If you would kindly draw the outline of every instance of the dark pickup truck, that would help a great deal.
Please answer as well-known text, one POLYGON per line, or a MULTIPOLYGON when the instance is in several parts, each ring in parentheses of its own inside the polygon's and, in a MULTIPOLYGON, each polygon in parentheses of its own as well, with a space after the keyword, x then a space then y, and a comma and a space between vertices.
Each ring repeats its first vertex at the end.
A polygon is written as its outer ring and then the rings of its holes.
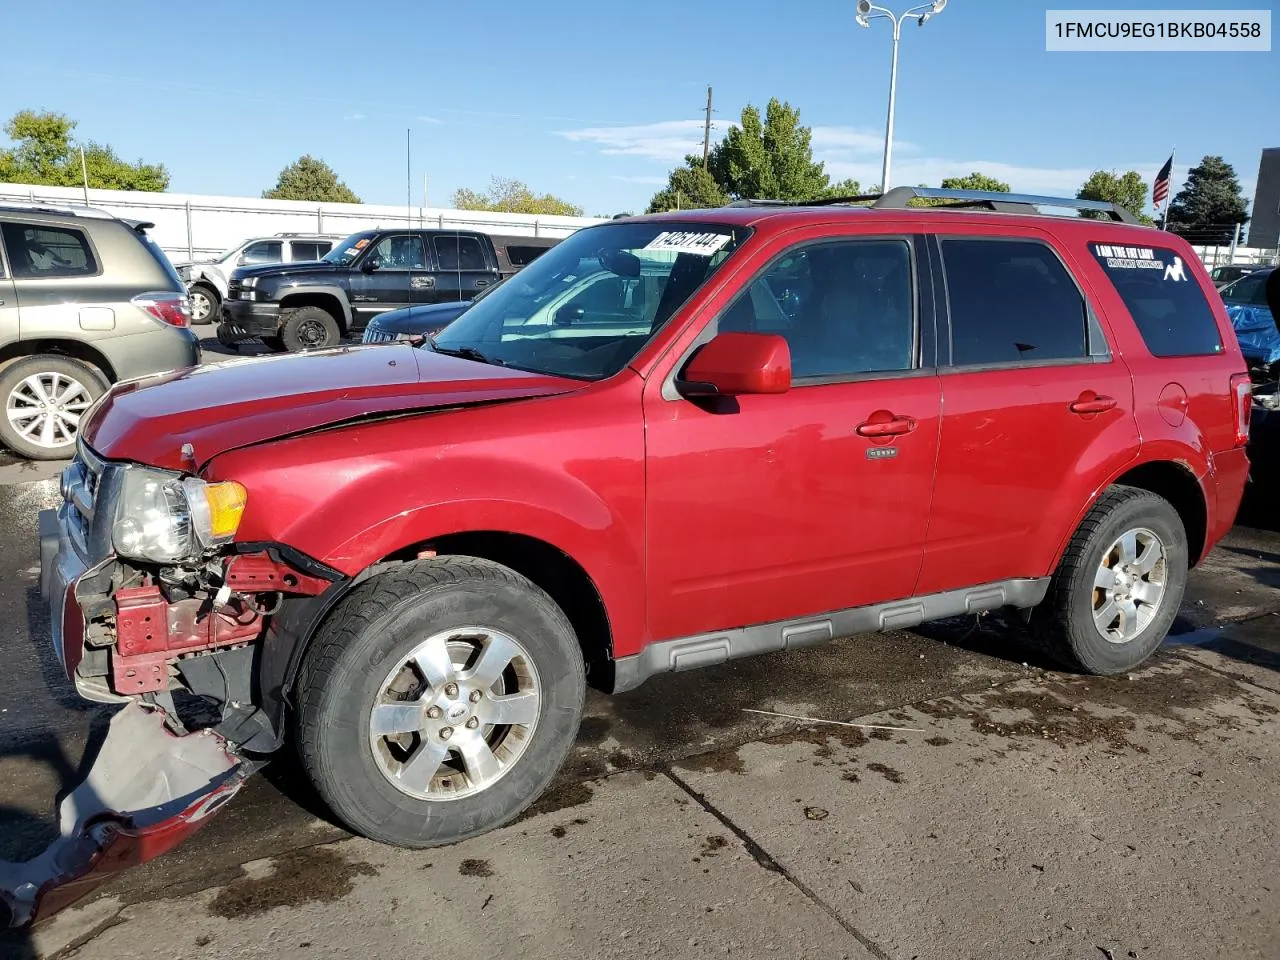
POLYGON ((414 305, 465 301, 516 272, 560 241, 556 238, 494 235, 476 232, 417 229, 379 229, 357 232, 336 245, 322 260, 237 268, 231 275, 218 329, 218 340, 228 347, 256 337, 273 350, 300 351, 335 346, 345 337, 359 336, 374 316, 414 305))

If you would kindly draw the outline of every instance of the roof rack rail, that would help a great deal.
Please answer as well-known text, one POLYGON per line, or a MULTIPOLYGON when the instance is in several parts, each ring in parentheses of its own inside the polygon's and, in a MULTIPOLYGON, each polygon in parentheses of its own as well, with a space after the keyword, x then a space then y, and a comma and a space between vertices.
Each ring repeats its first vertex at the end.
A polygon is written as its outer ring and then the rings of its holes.
POLYGON ((1024 214, 1037 214, 1039 205, 1097 211, 1108 215, 1115 221, 1141 226, 1141 221, 1127 209, 1111 202, 1036 195, 972 190, 904 186, 893 188, 885 194, 868 194, 840 197, 827 197, 804 201, 790 201, 759 199, 746 199, 730 202, 728 207, 761 207, 778 206, 787 207, 865 204, 874 209, 894 210, 907 208, 910 200, 918 198, 949 200, 954 202, 936 206, 931 209, 981 209, 993 212, 1024 214))

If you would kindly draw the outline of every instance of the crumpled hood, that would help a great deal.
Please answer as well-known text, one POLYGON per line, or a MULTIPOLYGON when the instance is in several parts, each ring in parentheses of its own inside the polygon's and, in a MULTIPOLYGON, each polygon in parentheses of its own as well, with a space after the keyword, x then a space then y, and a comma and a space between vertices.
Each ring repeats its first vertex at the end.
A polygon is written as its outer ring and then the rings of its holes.
POLYGON ((505 368, 439 354, 405 345, 343 347, 303 354, 285 354, 206 365, 116 384, 80 431, 85 442, 102 457, 189 471, 226 451, 338 423, 381 414, 537 397, 581 389, 584 382, 505 368), (180 451, 185 443, 193 444, 195 465, 183 458, 180 451))
POLYGON ((330 274, 339 269, 336 265, 325 261, 297 261, 292 262, 243 266, 236 267, 232 274, 232 279, 244 279, 250 277, 269 277, 280 276, 330 274))

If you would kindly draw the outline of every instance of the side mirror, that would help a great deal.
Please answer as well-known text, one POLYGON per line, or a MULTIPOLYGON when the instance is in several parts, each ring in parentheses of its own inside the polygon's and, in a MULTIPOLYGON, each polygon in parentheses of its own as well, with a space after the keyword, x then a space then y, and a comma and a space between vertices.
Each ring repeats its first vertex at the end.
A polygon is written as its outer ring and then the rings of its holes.
POLYGON ((369 257, 361 263, 361 271, 364 273, 371 273, 378 269, 380 265, 378 259, 375 257, 369 257))
POLYGON ((788 391, 791 384, 791 362, 789 346, 784 337, 774 334, 730 332, 719 334, 701 348, 689 362, 676 387, 686 396, 733 396, 751 394, 780 394, 788 391))

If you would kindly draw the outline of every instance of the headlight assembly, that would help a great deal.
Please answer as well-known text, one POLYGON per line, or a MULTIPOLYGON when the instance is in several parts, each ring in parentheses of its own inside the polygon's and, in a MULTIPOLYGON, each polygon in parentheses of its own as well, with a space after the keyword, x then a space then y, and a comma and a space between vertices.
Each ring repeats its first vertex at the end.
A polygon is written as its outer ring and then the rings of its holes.
POLYGON ((169 472, 134 466, 125 471, 113 531, 114 550, 121 556, 160 563, 192 561, 209 551, 230 541, 238 528, 247 500, 243 486, 234 482, 209 483, 196 478, 182 478, 169 472))

